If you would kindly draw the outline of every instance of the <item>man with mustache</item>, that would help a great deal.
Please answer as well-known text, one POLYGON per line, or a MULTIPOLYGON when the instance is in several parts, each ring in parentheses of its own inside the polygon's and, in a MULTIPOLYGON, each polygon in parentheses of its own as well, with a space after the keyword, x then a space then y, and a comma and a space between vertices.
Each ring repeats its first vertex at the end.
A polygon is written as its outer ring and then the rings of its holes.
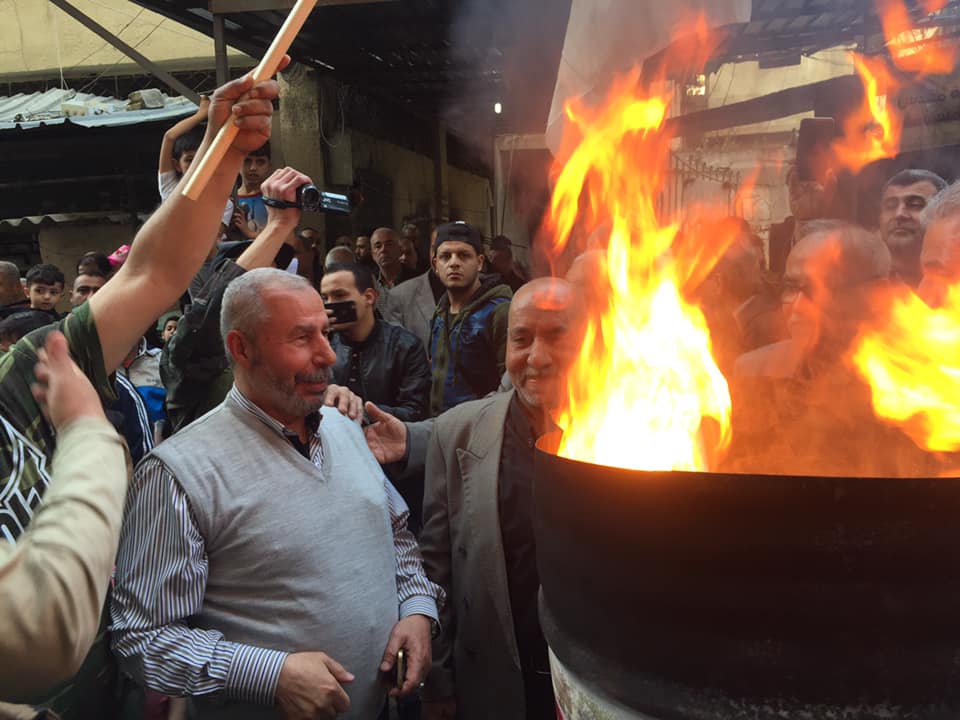
POLYGON ((883 188, 879 219, 881 237, 892 255, 892 277, 897 278, 916 288, 921 278, 920 256, 924 232, 924 225, 921 215, 928 203, 935 195, 946 187, 946 183, 939 175, 925 170, 909 169, 899 172, 889 179, 883 188))
MULTIPOLYGON (((152 689, 168 695, 189 696, 191 718, 375 718, 384 707, 399 649, 406 652, 406 676, 390 693, 404 697, 415 691, 431 665, 430 638, 442 592, 425 577, 415 541, 407 529, 408 509, 382 473, 357 424, 324 404, 329 370, 337 358, 328 341, 329 324, 321 297, 305 278, 262 267, 234 279, 222 297, 221 331, 234 371, 234 385, 222 404, 159 446, 138 468, 131 490, 118 558, 113 616, 113 647, 124 669, 152 689)), ((296 182, 289 182, 278 196, 291 201, 296 182)))

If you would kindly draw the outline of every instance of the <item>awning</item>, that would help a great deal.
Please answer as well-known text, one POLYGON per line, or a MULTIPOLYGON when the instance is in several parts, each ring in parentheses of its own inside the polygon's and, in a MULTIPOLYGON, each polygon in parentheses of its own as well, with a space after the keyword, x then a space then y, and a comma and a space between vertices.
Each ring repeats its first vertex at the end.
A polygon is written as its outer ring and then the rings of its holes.
MULTIPOLYGON (((16 228, 31 229, 61 224, 79 224, 100 223, 127 224, 132 221, 133 215, 129 212, 119 211, 99 211, 68 213, 57 213, 16 218, 0 219, 0 231, 7 229, 16 228)), ((139 222, 145 222, 149 217, 149 213, 137 213, 136 217, 139 222)))
POLYGON ((69 89, 54 88, 41 92, 0 97, 0 130, 21 129, 32 129, 40 126, 67 123, 90 127, 126 125, 181 118, 194 113, 198 107, 187 98, 168 96, 156 90, 140 91, 147 95, 147 107, 140 107, 141 103, 133 103, 129 100, 98 96, 69 89))

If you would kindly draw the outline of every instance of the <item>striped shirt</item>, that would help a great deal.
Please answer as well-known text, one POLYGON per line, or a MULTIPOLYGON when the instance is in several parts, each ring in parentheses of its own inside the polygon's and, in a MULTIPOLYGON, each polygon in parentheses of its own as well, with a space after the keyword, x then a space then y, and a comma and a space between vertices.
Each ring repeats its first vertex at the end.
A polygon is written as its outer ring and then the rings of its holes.
MULTIPOLYGON (((138 466, 128 499, 117 564, 119 578, 131 578, 117 587, 111 606, 114 652, 137 666, 147 687, 169 695, 200 695, 220 692, 233 699, 268 705, 273 703, 279 674, 288 653, 231 642, 218 631, 190 628, 187 619, 201 612, 208 574, 205 542, 193 518, 188 497, 167 467, 158 458, 150 457, 138 466)), ((399 612, 401 618, 420 613, 437 621, 437 604, 443 600, 443 590, 428 580, 422 568, 417 543, 407 529, 408 510, 396 490, 386 479, 384 485, 394 541, 399 612)), ((234 386, 229 393, 233 401, 290 442, 320 470, 325 458, 319 430, 319 412, 307 422, 312 431, 307 449, 296 436, 250 401, 234 386)))
POLYGON ((127 442, 133 462, 137 463, 154 448, 152 429, 144 402, 131 381, 121 372, 116 372, 115 377, 115 389, 118 400, 111 406, 123 415, 122 425, 119 429, 127 442))

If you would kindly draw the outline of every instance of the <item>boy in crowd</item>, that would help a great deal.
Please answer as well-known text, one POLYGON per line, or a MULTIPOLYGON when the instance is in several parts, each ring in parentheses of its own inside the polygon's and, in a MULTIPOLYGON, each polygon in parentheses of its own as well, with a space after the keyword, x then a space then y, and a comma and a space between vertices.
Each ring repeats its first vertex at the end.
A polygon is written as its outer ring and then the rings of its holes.
MULTIPOLYGON (((164 134, 159 155, 158 174, 159 193, 163 203, 174 192, 180 180, 189 168, 203 139, 205 129, 203 125, 208 113, 210 101, 208 97, 202 96, 198 110, 195 114, 180 121, 164 134)), ((222 239, 225 235, 234 215, 234 205, 232 200, 227 200, 218 239, 222 239)))
POLYGON ((232 227, 236 229, 247 239, 254 239, 267 224, 267 210, 262 198, 261 184, 273 173, 269 140, 260 148, 247 154, 244 160, 241 176, 241 185, 236 195, 237 207, 233 215, 232 227))
POLYGON ((164 344, 175 334, 181 315, 177 312, 171 312, 161 316, 158 325, 158 331, 164 344))
POLYGON ((55 308, 64 292, 65 280, 64 272, 52 264, 43 263, 34 266, 28 270, 26 277, 26 295, 30 302, 30 308, 47 312, 53 321, 61 319, 55 308))

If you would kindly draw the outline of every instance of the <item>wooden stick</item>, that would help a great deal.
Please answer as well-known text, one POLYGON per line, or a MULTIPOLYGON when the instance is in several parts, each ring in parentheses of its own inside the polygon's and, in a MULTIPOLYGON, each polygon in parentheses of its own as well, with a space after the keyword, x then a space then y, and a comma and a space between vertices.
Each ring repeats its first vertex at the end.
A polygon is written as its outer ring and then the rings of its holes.
MULTIPOLYGON (((267 51, 252 73, 254 85, 270 78, 277 72, 280 62, 301 29, 307 18, 316 5, 317 0, 297 0, 267 51)), ((192 200, 197 200, 203 192, 237 134, 239 129, 231 116, 220 129, 207 151, 200 159, 196 168, 181 193, 192 200)))

